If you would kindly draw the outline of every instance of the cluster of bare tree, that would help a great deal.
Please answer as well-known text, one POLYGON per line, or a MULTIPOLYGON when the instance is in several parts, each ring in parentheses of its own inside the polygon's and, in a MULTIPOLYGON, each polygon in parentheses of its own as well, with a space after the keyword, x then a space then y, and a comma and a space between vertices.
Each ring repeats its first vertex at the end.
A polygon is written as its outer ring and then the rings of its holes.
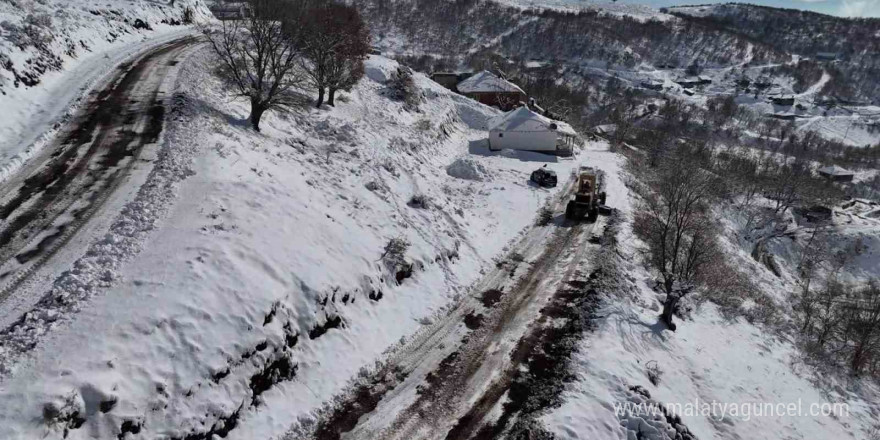
POLYGON ((238 96, 249 100, 251 108, 250 123, 258 132, 263 114, 271 110, 288 110, 305 105, 308 99, 305 94, 310 87, 318 92, 317 107, 323 105, 325 93, 329 93, 328 104, 333 105, 337 90, 349 90, 364 74, 363 62, 369 50, 369 33, 357 10, 350 6, 328 0, 248 0, 246 19, 222 21, 220 26, 205 28, 204 31, 220 61, 218 71, 220 76, 238 96))
POLYGON ((872 168, 880 166, 880 145, 859 147, 850 146, 838 141, 828 139, 813 131, 798 131, 794 122, 787 122, 765 117, 736 104, 732 96, 721 96, 708 98, 705 109, 673 98, 668 98, 654 111, 646 111, 643 107, 643 97, 629 89, 617 92, 619 80, 612 78, 601 91, 604 98, 597 100, 598 110, 589 117, 592 124, 602 124, 613 123, 619 126, 615 137, 642 147, 652 154, 665 148, 671 139, 682 139, 689 142, 708 143, 721 142, 728 145, 740 145, 803 163, 812 161, 827 165, 835 164, 851 168, 872 168), (760 134, 756 138, 746 132, 760 134))
POLYGON ((852 285, 840 281, 839 272, 864 250, 859 240, 842 249, 835 251, 821 229, 817 228, 813 232, 804 247, 798 268, 800 280, 798 290, 794 296, 794 306, 799 322, 801 337, 808 353, 829 363, 847 367, 852 374, 880 377, 880 284, 875 280, 862 285, 852 285))
POLYGON ((815 291, 807 291, 799 299, 803 333, 809 352, 825 358, 836 364, 846 365, 853 374, 880 377, 880 284, 874 281, 862 286, 853 286, 833 281, 815 291))
MULTIPOLYGON (((644 177, 644 183, 639 192, 642 202, 634 223, 635 231, 648 245, 648 261, 660 278, 667 297, 662 318, 667 324, 672 324, 672 316, 679 300, 693 290, 711 284, 710 273, 716 278, 722 268, 714 238, 718 233, 711 209, 719 203, 729 203, 746 213, 750 223, 759 214, 766 214, 771 218, 777 218, 793 207, 819 205, 842 199, 842 189, 813 174, 806 161, 789 160, 772 153, 756 153, 746 148, 715 149, 704 142, 695 142, 669 136, 668 132, 660 131, 668 136, 660 136, 655 144, 641 145, 645 154, 631 159, 641 163, 637 173, 644 177), (772 203, 770 207, 756 201, 769 199, 772 203)), ((675 114, 681 118, 687 112, 675 114)))
POLYGON ((645 179, 639 188, 640 204, 635 216, 633 227, 635 232, 647 245, 647 260, 652 268, 658 275, 666 297, 660 319, 671 329, 675 330, 673 316, 681 299, 695 290, 708 284, 711 280, 709 274, 714 274, 713 268, 719 260, 720 253, 716 240, 719 230, 710 208, 712 201, 718 197, 719 178, 703 168, 690 148, 677 147, 660 157, 654 168, 645 163, 641 171, 645 179))
POLYGON ((290 24, 290 33, 299 35, 299 47, 303 55, 300 61, 302 69, 306 74, 311 85, 318 90, 319 95, 316 104, 317 108, 322 105, 327 90, 327 103, 332 106, 335 100, 335 95, 338 90, 348 90, 358 82, 364 75, 363 61, 370 49, 370 41, 369 32, 358 11, 353 7, 337 3, 319 3, 308 9, 305 21, 290 24))
MULTIPOLYGON (((880 29, 880 20, 868 18, 858 19, 839 17, 791 9, 772 8, 753 5, 732 3, 712 8, 710 14, 698 17, 679 13, 673 10, 672 13, 687 21, 700 24, 711 30, 728 31, 771 49, 814 56, 820 52, 834 53, 840 62, 823 64, 833 79, 827 82, 821 93, 826 96, 852 100, 871 100, 876 102, 880 88, 880 59, 875 36, 880 29)), ((792 66, 782 67, 780 71, 794 74, 796 91, 804 88, 807 83, 815 83, 821 75, 821 71, 816 71, 814 62, 801 63, 792 66)))

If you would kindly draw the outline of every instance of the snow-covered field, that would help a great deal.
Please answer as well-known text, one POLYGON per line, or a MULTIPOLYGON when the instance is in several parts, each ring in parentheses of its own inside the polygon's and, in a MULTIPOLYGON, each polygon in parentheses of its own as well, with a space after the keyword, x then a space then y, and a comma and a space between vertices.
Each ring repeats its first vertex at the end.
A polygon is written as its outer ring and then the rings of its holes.
POLYGON ((178 0, 172 3, 147 0, 114 0, 96 3, 89 0, 19 0, 15 2, 0 2, 0 65, 0 108, 5 109, 0 124, 0 181, 15 172, 49 140, 59 126, 68 120, 87 93, 119 65, 135 56, 160 44, 193 33, 192 27, 180 24, 185 8, 192 8, 196 22, 211 18, 203 0, 178 0), (135 25, 139 19, 150 29, 135 25))
MULTIPOLYGON (((561 439, 637 439, 672 439, 675 434, 664 415, 636 414, 637 408, 623 405, 651 402, 673 410, 696 438, 752 439, 757 438, 789 439, 802 438, 828 439, 869 438, 877 433, 877 415, 880 411, 880 390, 868 381, 848 381, 845 376, 825 375, 808 366, 791 341, 766 326, 750 323, 743 316, 727 317, 711 302, 701 303, 672 333, 657 322, 661 303, 650 276, 646 273, 640 256, 641 242, 632 235, 631 223, 625 222, 620 231, 620 261, 630 289, 607 298, 596 331, 586 336, 574 358, 576 379, 565 392, 563 406, 550 412, 543 420, 561 439), (653 386, 648 376, 648 364, 655 362, 661 372, 659 383, 653 386), (650 399, 632 390, 635 385, 649 391, 650 399), (789 404, 797 408, 789 413, 789 404)), ((727 244, 730 259, 750 273, 766 294, 786 305, 791 286, 754 261, 746 250, 727 244)), ((876 255, 872 252, 862 255, 849 274, 863 280, 876 273, 876 255)), ((846 230, 846 218, 840 218, 842 232, 858 236, 874 250, 877 224, 846 230)), ((789 244, 776 249, 777 256, 794 253, 790 239, 780 238, 789 244)), ((631 220, 633 206, 629 204, 618 208, 631 220)))
POLYGON ((230 99, 206 70, 207 50, 184 65, 169 128, 156 170, 114 223, 125 226, 96 241, 76 267, 88 268, 59 279, 54 289, 89 289, 94 297, 74 316, 35 317, 36 330, 24 335, 39 345, 24 359, 1 353, 11 371, 0 383, 0 438, 59 438, 68 426, 68 438, 106 438, 137 425, 142 438, 177 437, 235 426, 228 438, 263 438, 284 433, 298 416, 305 415, 342 389, 348 379, 459 296, 534 222, 537 209, 555 192, 528 184, 528 172, 545 164, 566 177, 576 161, 532 153, 489 153, 485 145, 485 123, 499 113, 448 91, 419 75, 416 80, 426 97, 420 112, 406 112, 401 104, 383 96, 384 82, 396 63, 373 56, 367 63, 368 76, 333 109, 269 116, 260 135, 247 128, 247 107, 230 99), (411 243, 405 258, 416 265, 414 275, 399 285, 381 263, 383 248, 391 238, 404 238, 411 243), (50 403, 68 412, 78 410, 85 420, 77 430, 70 421, 47 427, 43 408, 50 403), (416 193, 428 196, 427 210, 407 205, 416 193))

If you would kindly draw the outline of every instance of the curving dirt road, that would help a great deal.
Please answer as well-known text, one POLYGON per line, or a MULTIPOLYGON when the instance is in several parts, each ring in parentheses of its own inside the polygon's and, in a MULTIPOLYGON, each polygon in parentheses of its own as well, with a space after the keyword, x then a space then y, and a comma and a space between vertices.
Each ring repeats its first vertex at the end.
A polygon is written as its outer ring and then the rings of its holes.
POLYGON ((588 255, 600 248, 592 238, 602 230, 606 219, 602 218, 596 223, 571 223, 561 219, 571 186, 570 182, 557 198, 554 208, 556 215, 555 225, 531 230, 513 250, 508 261, 489 274, 478 284, 474 296, 464 297, 450 313, 424 329, 393 355, 383 368, 347 394, 333 410, 323 415, 312 433, 303 433, 302 437, 320 440, 355 439, 457 439, 484 438, 487 428, 499 415, 504 397, 510 390, 518 371, 525 368, 539 341, 541 332, 556 325, 556 318, 548 306, 575 273, 591 261, 588 255))
POLYGON ((132 61, 119 66, 104 88, 91 92, 87 101, 51 144, 35 157, 14 177, 0 185, 0 305, 4 302, 82 228, 112 194, 126 179, 144 147, 157 142, 162 132, 165 115, 165 87, 176 64, 185 51, 199 42, 193 36, 163 44, 132 61))

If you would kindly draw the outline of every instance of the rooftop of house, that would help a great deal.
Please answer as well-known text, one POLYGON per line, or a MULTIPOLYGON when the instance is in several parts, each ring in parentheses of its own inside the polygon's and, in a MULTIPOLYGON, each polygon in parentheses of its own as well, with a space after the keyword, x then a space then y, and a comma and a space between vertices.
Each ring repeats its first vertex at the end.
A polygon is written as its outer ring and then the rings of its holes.
POLYGON ((490 130, 495 131, 534 131, 533 127, 536 125, 542 126, 549 131, 556 131, 571 136, 577 136, 576 131, 567 123, 550 119, 531 110, 528 107, 524 106, 508 112, 492 121, 490 130))
POLYGON ((834 176, 845 176, 854 175, 854 172, 841 167, 836 165, 830 165, 832 166, 827 166, 819 169, 818 172, 824 174, 834 176))
POLYGON ((458 90, 463 93, 476 93, 499 92, 510 92, 525 93, 520 87, 490 72, 484 70, 466 79, 457 85, 458 90))

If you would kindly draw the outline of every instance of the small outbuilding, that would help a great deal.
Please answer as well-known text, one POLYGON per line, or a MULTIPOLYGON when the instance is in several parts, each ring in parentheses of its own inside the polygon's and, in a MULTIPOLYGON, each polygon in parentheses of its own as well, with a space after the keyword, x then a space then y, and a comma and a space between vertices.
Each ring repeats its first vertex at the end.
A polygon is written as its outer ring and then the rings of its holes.
POLYGON ((799 118, 796 113, 788 112, 778 112, 776 113, 771 113, 767 114, 768 117, 781 120, 793 121, 799 118))
POLYGON ((783 95, 779 96, 770 98, 773 104, 780 106, 785 106, 789 107, 795 104, 795 97, 791 95, 783 95))
POLYGON ((704 76, 693 76, 684 78, 682 78, 675 81, 684 88, 689 88, 697 86, 711 84, 712 82, 711 78, 704 76))
POLYGON ((664 86, 664 82, 655 80, 651 80, 649 81, 642 81, 641 83, 641 87, 652 90, 658 91, 662 91, 664 86))
POLYGON ((240 20, 247 18, 249 16, 246 2, 240 1, 225 1, 221 2, 218 2, 208 8, 216 18, 221 21, 240 20))
POLYGON ((594 127, 590 130, 591 134, 602 137, 607 137, 612 135, 616 132, 617 128, 617 124, 605 124, 603 125, 599 125, 594 127))
POLYGON ((775 85, 772 79, 768 77, 760 77, 754 81, 754 86, 759 89, 767 89, 775 85))
POLYGON ((482 71, 460 82, 457 86, 458 92, 467 96, 484 104, 497 107, 503 110, 509 110, 517 108, 523 103, 527 102, 527 95, 519 86, 500 77, 488 71, 482 71))
POLYGON ((830 180, 837 182, 851 182, 854 178, 855 173, 851 171, 836 165, 828 166, 819 169, 818 172, 820 175, 830 180))
POLYGON ((489 134, 489 149, 495 151, 506 149, 553 152, 564 154, 570 154, 575 146, 580 142, 578 135, 571 126, 563 122, 553 120, 534 112, 524 105, 523 107, 510 111, 497 119, 491 124, 489 134))
POLYGON ((817 52, 815 58, 820 61, 834 61, 838 60, 839 57, 837 53, 831 52, 817 52))
POLYGON ((446 88, 453 91, 457 91, 457 85, 462 81, 469 77, 472 73, 446 72, 436 72, 431 75, 431 79, 446 88))

